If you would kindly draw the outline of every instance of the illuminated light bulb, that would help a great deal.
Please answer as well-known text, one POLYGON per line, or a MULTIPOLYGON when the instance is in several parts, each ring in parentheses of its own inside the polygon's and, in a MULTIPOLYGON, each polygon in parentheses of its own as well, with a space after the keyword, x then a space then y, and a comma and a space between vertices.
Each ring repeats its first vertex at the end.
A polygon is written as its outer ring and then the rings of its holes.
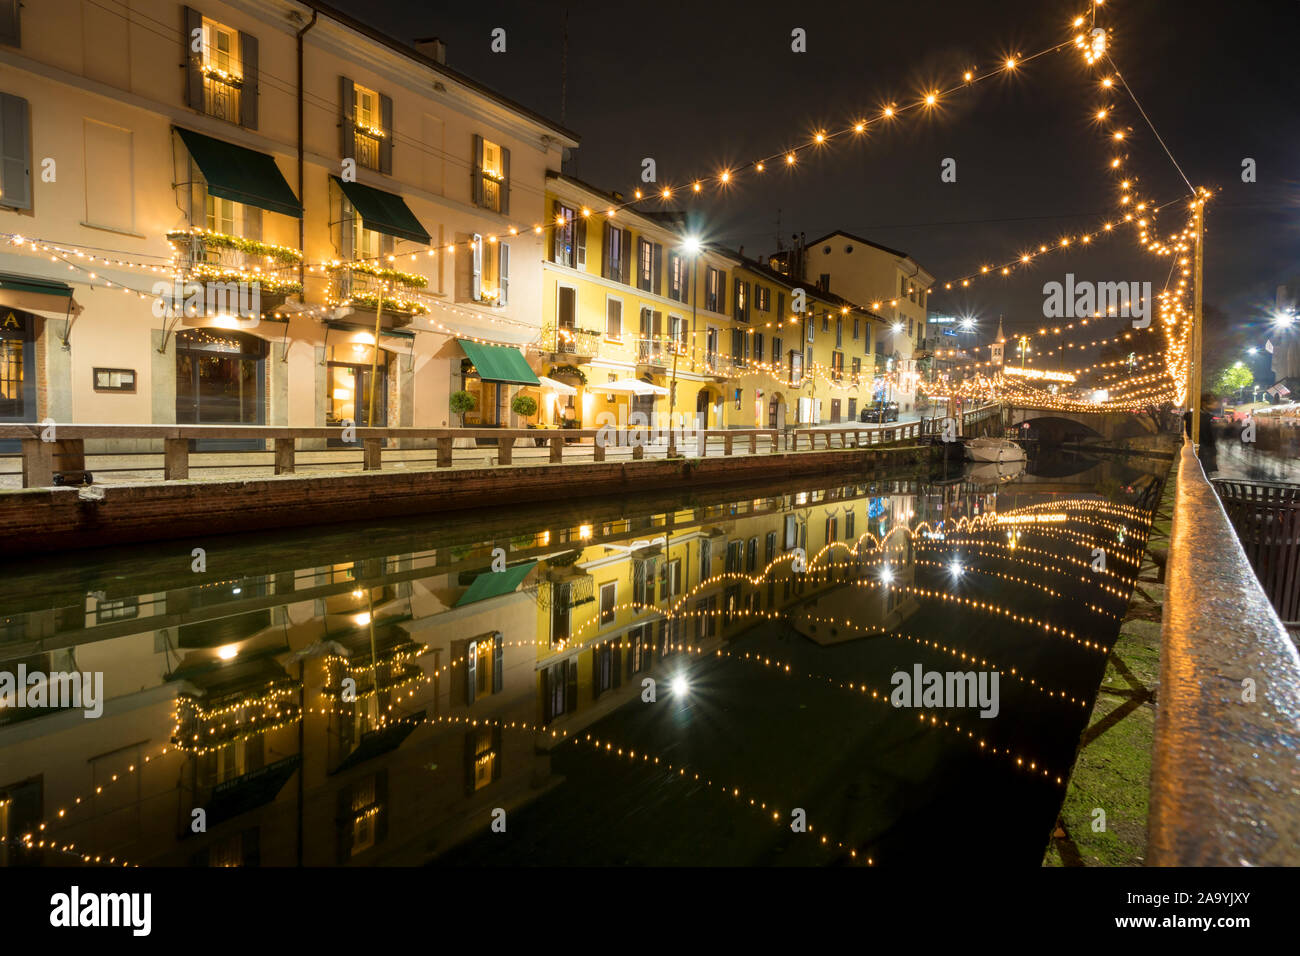
POLYGON ((1005 65, 1008 70, 1013 69, 1017 66, 1015 58, 1008 58, 1005 65))
POLYGON ((892 107, 886 107, 883 111, 883 115, 888 118, 894 116, 894 111, 892 107))
POLYGON ((857 122, 854 127, 855 132, 861 133, 865 130, 866 124, 862 122, 857 122))
POLYGON ((701 191, 701 185, 697 180, 693 185, 693 191, 697 193, 701 191))
POLYGON ((937 96, 932 93, 925 96, 925 101, 926 105, 933 106, 937 101, 937 96))
POLYGON ((1113 80, 1109 77, 1102 80, 1102 84, 1104 88, 1109 88, 1113 86, 1113 80))
POLYGON ((788 153, 786 156, 786 161, 787 165, 793 165, 795 162, 795 157, 793 153, 788 153))
POLYGON ((727 171, 723 171, 720 176, 721 182, 725 183, 729 182, 730 178, 730 173, 727 171))
POLYGON ((823 133, 819 132, 815 136, 815 142, 819 143, 819 144, 824 142, 826 137, 823 133))
POLYGON ((760 162, 756 164, 756 171, 760 172, 764 171, 764 164, 760 162))
POLYGON ((973 73, 970 71, 966 71, 963 75, 963 79, 968 82, 973 79, 973 73))
POLYGON ((671 189, 666 187, 661 192, 662 198, 670 198, 671 194, 671 189))
POLYGON ((1028 263, 1031 258, 1029 254, 1023 254, 1021 257, 1021 261, 1024 263, 1028 263))
POLYGON ((584 217, 589 217, 591 213, 591 210, 585 207, 581 211, 581 215, 584 217))

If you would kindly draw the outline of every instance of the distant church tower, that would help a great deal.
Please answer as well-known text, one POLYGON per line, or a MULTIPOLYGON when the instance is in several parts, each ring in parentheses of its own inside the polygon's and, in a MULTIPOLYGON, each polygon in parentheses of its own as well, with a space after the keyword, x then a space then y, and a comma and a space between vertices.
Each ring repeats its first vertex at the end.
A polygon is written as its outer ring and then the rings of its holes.
POLYGON ((1005 336, 1003 331, 1002 318, 1000 315, 997 333, 994 342, 990 347, 990 363, 998 365, 1004 364, 1004 350, 1005 336))

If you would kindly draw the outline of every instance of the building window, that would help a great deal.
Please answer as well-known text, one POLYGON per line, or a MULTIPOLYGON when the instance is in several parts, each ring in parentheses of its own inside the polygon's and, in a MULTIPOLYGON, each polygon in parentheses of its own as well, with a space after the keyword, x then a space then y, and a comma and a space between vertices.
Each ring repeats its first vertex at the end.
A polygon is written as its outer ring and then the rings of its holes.
POLYGON ((648 240, 640 238, 637 245, 637 289, 648 292, 652 291, 654 274, 654 244, 648 240))
POLYGON ((764 358, 764 333, 755 333, 753 337, 754 342, 753 347, 753 353, 755 361, 761 363, 764 358))
POLYGON ((725 276, 721 271, 707 266, 706 283, 705 310, 721 314, 724 307, 724 286, 725 276))
MULTIPOLYGON (((855 512, 851 509, 846 509, 845 516, 844 528, 846 540, 853 540, 855 533, 855 512)), ((855 408, 856 400, 851 400, 850 405, 850 409, 855 408)))
POLYGON ((801 351, 797 350, 791 350, 789 357, 789 381, 793 384, 797 384, 802 380, 803 370, 803 355, 801 351))
POLYGON ((776 548, 777 534, 774 530, 766 534, 765 540, 764 559, 765 563, 770 564, 775 556, 776 548))
POLYGON ((669 280, 668 297, 676 301, 683 302, 687 301, 689 282, 686 258, 675 252, 669 254, 669 280))
POLYGON ((32 209, 32 195, 31 184, 29 104, 27 100, 13 95, 0 93, 0 198, 0 207, 27 209, 32 209))
POLYGON ((628 284, 631 272, 631 230, 622 230, 607 221, 604 225, 604 243, 602 267, 602 277, 628 284))
POLYGON ((749 539, 746 552, 746 571, 751 574, 757 570, 758 538, 755 536, 749 539))
POLYGON ((830 315, 829 311, 824 311, 821 320, 821 332, 825 333, 829 333, 830 329, 830 315))
POLYGON ((779 365, 784 351, 782 338, 778 337, 774 337, 772 341, 771 352, 774 366, 779 365))
POLYGON ((386 137, 380 105, 379 93, 355 83, 353 88, 354 130, 354 157, 359 165, 372 169, 381 171, 381 143, 386 137))
POLYGON ((232 28, 205 17, 202 22, 203 35, 201 68, 203 89, 203 111, 209 115, 235 123, 241 123, 241 104, 244 94, 244 79, 241 61, 240 33, 232 28))
POLYGON ((766 312, 770 311, 771 305, 771 290, 767 287, 761 287, 756 285, 754 290, 755 304, 755 308, 760 311, 766 312))
POLYGON ((853 318, 852 335, 853 340, 857 340, 860 336, 860 320, 857 318, 853 318))
POLYGON ((831 516, 826 519, 825 530, 825 543, 829 544, 837 541, 838 520, 836 516, 831 516))
POLYGON ((475 205, 505 215, 509 213, 509 183, 510 151, 499 144, 474 135, 474 165, 475 205))
POLYGON ((702 539, 699 544, 699 561, 700 569, 699 573, 701 582, 706 581, 711 575, 711 565, 712 561, 711 546, 711 541, 707 539, 702 539))
POLYGON ((749 299, 748 295, 749 285, 741 280, 736 278, 734 292, 734 316, 737 321, 748 323, 750 319, 749 314, 749 299))
POLYGON ((842 348, 843 328, 843 319, 837 316, 835 326, 836 348, 842 348))
POLYGON ((509 278, 509 245, 502 242, 484 243, 481 237, 476 237, 474 252, 479 278, 477 300, 491 305, 502 306, 507 305, 509 278))
POLYGON ((660 601, 677 596, 681 591, 681 573, 682 563, 680 558, 665 562, 661 567, 660 574, 660 601))
POLYGON ((622 339, 622 313, 623 303, 621 299, 613 297, 607 297, 606 323, 605 334, 607 339, 618 341, 622 339))
POLYGON ((616 582, 609 582, 600 586, 600 621, 601 625, 612 623, 616 617, 616 601, 617 587, 616 582))

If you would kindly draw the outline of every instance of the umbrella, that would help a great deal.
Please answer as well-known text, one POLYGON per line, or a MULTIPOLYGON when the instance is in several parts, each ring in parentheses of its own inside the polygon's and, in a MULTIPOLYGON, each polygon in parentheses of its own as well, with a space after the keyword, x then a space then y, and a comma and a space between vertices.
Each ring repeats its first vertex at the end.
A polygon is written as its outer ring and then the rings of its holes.
POLYGON ((545 376, 537 376, 541 386, 549 389, 560 395, 572 396, 577 394, 577 389, 562 382, 561 382, 545 376))
POLYGON ((606 383, 596 384, 589 386, 592 391, 605 392, 627 392, 638 396, 653 395, 665 396, 670 394, 668 388, 654 385, 650 383, 634 379, 624 379, 606 383))

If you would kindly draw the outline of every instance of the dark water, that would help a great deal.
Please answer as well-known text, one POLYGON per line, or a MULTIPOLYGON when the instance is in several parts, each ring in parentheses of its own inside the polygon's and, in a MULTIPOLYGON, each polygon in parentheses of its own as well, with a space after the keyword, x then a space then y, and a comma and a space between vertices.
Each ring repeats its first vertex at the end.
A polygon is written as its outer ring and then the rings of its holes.
POLYGON ((103 862, 161 865, 503 864, 926 865, 959 861, 1032 866, 1040 860, 1147 534, 1146 516, 1160 485, 1138 462, 1053 456, 1012 477, 990 466, 928 477, 833 476, 793 483, 688 490, 302 533, 225 537, 7 565, 0 591, 0 672, 102 674, 102 715, 87 719, 85 706, 0 708, 0 853, 7 865, 103 862), (996 717, 952 699, 893 707, 893 679, 926 671, 997 675, 996 717), (1102 548, 1107 570, 1092 570, 1102 548))

